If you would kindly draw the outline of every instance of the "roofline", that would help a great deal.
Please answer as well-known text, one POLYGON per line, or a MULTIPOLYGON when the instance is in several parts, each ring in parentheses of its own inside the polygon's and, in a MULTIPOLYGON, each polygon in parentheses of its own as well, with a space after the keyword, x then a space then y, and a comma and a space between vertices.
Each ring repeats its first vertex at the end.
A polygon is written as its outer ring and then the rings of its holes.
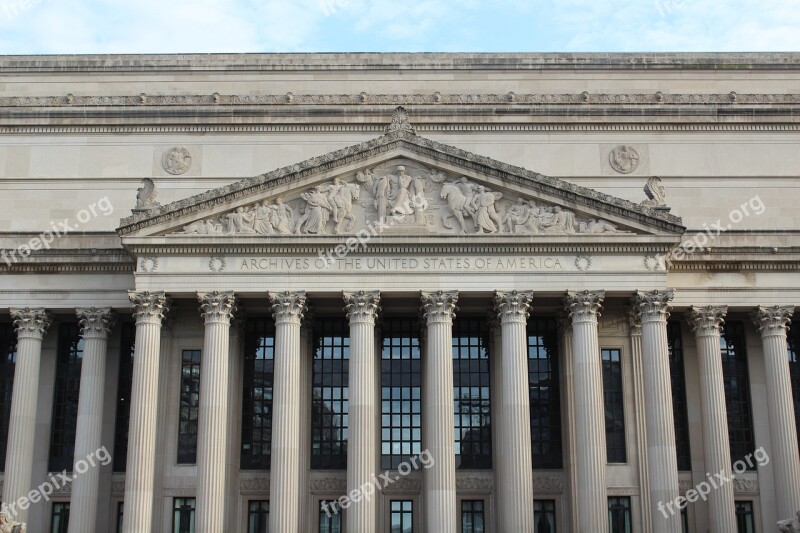
POLYGON ((642 53, 304 53, 202 54, 125 54, 103 55, 0 55, 0 73, 29 72, 61 73, 78 72, 230 71, 359 70, 646 70, 800 70, 800 52, 682 53, 642 53))

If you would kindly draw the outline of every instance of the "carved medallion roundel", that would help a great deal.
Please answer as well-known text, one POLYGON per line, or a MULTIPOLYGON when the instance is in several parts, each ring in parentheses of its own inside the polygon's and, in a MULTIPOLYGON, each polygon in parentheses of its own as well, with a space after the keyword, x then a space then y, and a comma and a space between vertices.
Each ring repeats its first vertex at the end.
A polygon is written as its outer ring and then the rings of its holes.
POLYGON ((162 160, 162 164, 165 171, 173 175, 181 175, 185 173, 190 169, 192 162, 192 156, 188 149, 181 147, 175 147, 165 152, 162 160))
POLYGON ((629 174, 635 171, 639 165, 640 157, 637 151, 632 147, 628 145, 619 145, 610 151, 609 161, 612 168, 616 171, 623 174, 629 174))

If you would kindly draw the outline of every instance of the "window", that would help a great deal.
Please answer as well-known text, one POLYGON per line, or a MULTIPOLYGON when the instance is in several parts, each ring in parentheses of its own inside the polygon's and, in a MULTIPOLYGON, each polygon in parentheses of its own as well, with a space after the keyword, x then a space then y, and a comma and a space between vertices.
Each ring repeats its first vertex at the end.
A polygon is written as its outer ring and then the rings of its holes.
POLYGON ((736 510, 737 533, 756 533, 755 522, 755 518, 753 504, 751 501, 735 501, 736 510))
POLYGON ((4 472, 5 466, 6 452, 13 388, 13 383, 16 359, 16 336, 12 324, 4 323, 0 325, 0 472, 4 472))
POLYGON ((793 392, 795 419, 798 437, 800 441, 800 322, 789 330, 788 342, 789 362, 792 388, 793 392))
POLYGON ((391 516, 391 533, 413 533, 413 501, 409 500, 394 500, 390 502, 391 516))
POLYGON ((677 321, 670 321, 667 326, 667 330, 670 370, 676 445, 676 450, 678 470, 683 471, 691 471, 691 462, 687 408, 685 375, 681 329, 681 323, 677 321))
POLYGON ((748 365, 746 352, 743 322, 731 321, 726 324, 724 332, 721 338, 721 351, 730 445, 731 451, 731 459, 733 463, 743 459, 755 449, 752 422, 748 365))
POLYGON ((604 399, 606 434, 607 457, 608 463, 623 463, 627 461, 626 453, 623 387, 621 357, 621 351, 617 349, 601 349, 602 359, 604 390, 604 399))
POLYGON ((116 531, 118 533, 122 533, 123 520, 124 514, 124 502, 119 502, 117 506, 117 510, 116 531))
POLYGON ((384 320, 381 359, 381 469, 394 469, 414 455, 421 453, 421 360, 418 321, 409 317, 384 320))
POLYGON ((484 500, 461 500, 461 533, 485 533, 484 504, 484 500))
POLYGON ((274 321, 270 318, 253 318, 246 321, 243 392, 241 468, 247 470, 268 470, 270 466, 274 359, 274 321))
POLYGON ((556 321, 552 319, 531 319, 528 323, 527 331, 528 341, 528 369, 531 425, 532 459, 534 469, 562 469, 562 437, 560 403, 560 381, 558 362, 558 338, 556 321))
POLYGON ((50 472, 72 471, 76 431, 81 368, 83 352, 83 341, 81 337, 79 325, 75 323, 63 323, 59 327, 54 401, 49 460, 48 468, 50 472))
POLYGON ((195 464, 197 452, 197 437, 199 413, 199 398, 201 354, 200 350, 183 350, 182 355, 180 401, 178 447, 177 464, 195 464))
POLYGON ((632 533, 631 505, 631 501, 629 497, 608 497, 609 523, 609 533, 632 533))
POLYGON ((688 507, 684 507, 681 511, 681 519, 682 533, 689 533, 688 507))
POLYGON ((133 363, 135 336, 135 324, 129 322, 121 324, 121 338, 120 361, 118 377, 118 384, 114 449, 113 472, 124 472, 126 469, 128 433, 130 417, 130 401, 132 386, 133 363))
POLYGON ((51 533, 67 533, 68 531, 69 518, 70 504, 67 502, 54 502, 52 507, 51 524, 51 533))
POLYGON ((317 320, 315 326, 312 398, 312 438, 311 467, 315 469, 346 469, 348 433, 348 401, 349 397, 348 376, 350 349, 349 326, 344 319, 325 319, 317 320))
POLYGON ((535 533, 556 533, 556 519, 555 500, 534 500, 534 523, 535 533))
POLYGON ((194 533, 195 529, 195 498, 174 498, 173 513, 173 528, 172 533, 194 533))
POLYGON ((454 406, 456 467, 464 469, 492 469, 492 462, 490 412, 490 388, 488 334, 487 320, 480 318, 459 318, 454 321, 453 334, 454 406))
POLYGON ((319 524, 318 533, 341 533, 343 529, 342 524, 342 510, 338 507, 338 503, 335 501, 320 501, 319 524))
POLYGON ((269 529, 269 501, 261 500, 256 501, 250 501, 248 504, 248 533, 268 533, 269 529))

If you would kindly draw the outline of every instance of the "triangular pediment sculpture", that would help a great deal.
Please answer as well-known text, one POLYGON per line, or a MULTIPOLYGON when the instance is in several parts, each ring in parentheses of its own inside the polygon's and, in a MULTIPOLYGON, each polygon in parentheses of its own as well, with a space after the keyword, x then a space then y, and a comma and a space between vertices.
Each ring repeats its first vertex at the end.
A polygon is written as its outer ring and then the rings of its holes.
POLYGON ((196 236, 200 238, 224 238, 235 235, 256 238, 295 236, 352 235, 377 228, 386 235, 458 236, 469 235, 545 236, 550 235, 680 235, 685 231, 680 219, 661 209, 637 204, 417 136, 402 109, 397 110, 386 134, 371 140, 182 200, 133 214, 121 222, 120 236, 196 236))

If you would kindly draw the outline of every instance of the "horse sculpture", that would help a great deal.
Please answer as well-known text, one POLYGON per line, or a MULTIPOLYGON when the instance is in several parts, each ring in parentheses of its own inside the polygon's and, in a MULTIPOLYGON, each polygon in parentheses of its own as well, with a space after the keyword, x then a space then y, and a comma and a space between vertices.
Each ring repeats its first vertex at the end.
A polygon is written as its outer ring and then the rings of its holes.
POLYGON ((442 213, 442 223, 445 228, 453 230, 453 226, 449 224, 450 219, 454 218, 458 221, 463 233, 467 233, 467 229, 464 214, 471 216, 471 207, 469 204, 469 199, 456 183, 445 182, 442 186, 440 195, 442 199, 447 199, 448 210, 442 213))

